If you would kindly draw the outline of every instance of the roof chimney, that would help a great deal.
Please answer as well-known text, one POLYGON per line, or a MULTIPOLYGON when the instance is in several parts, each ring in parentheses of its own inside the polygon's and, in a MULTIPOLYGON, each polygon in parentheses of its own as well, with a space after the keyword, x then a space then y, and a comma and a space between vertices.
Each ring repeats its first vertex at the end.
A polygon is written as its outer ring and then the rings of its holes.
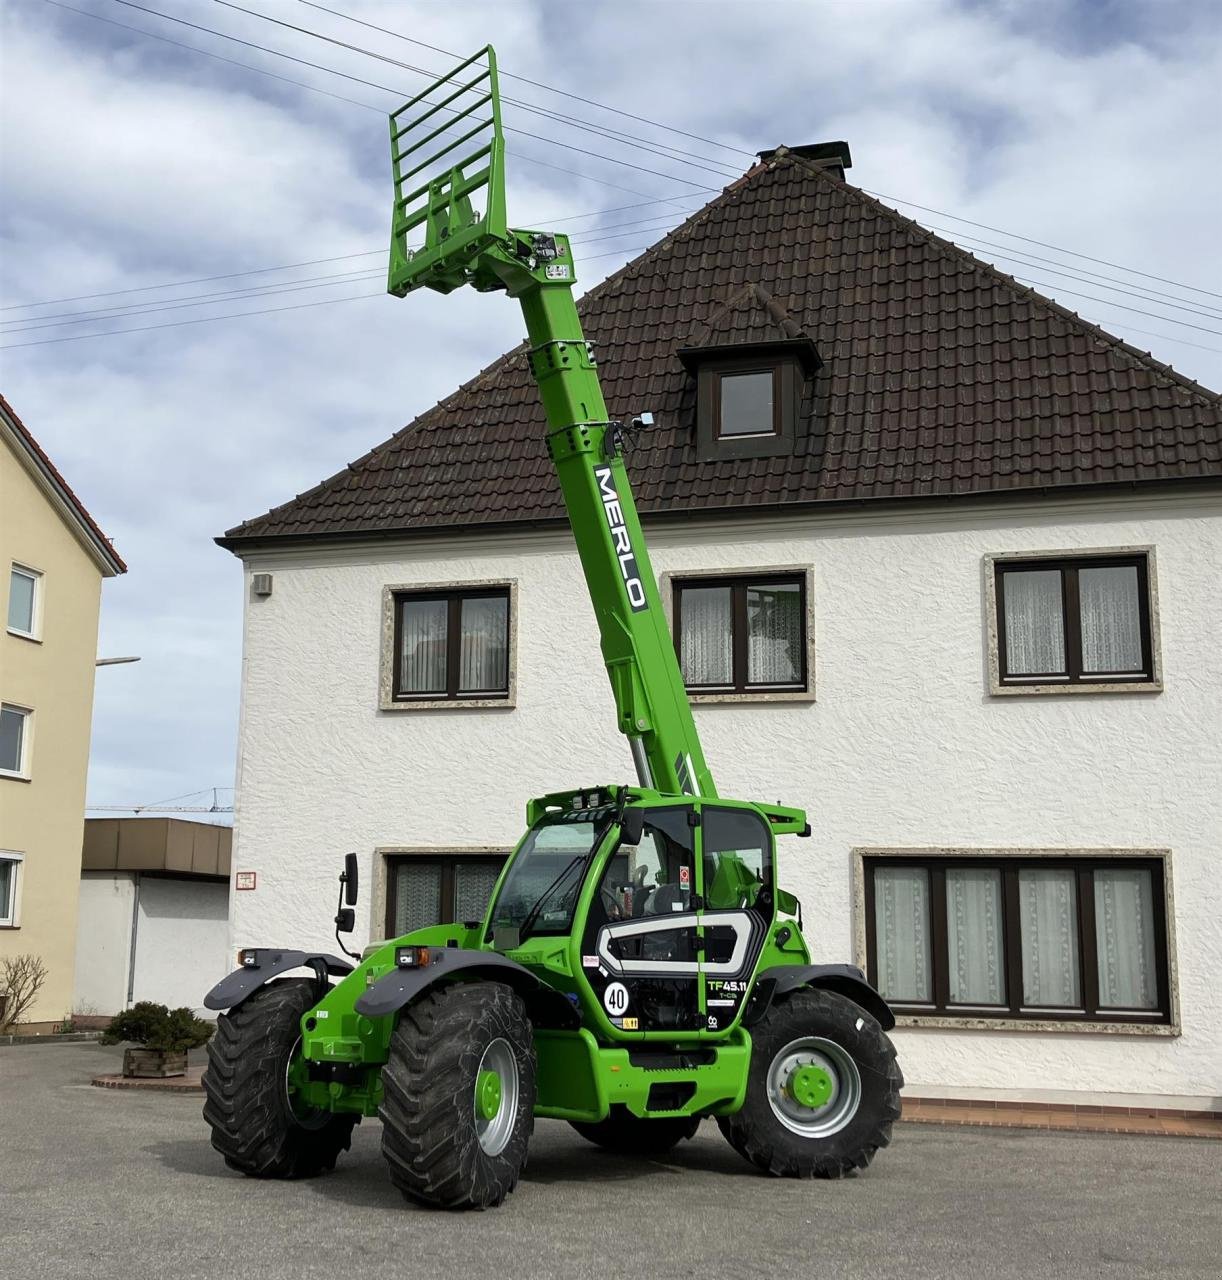
POLYGON ((846 141, 833 141, 822 143, 770 149, 757 153, 762 162, 767 162, 782 152, 798 156, 825 170, 843 182, 846 169, 850 168, 852 164, 849 146, 846 141))

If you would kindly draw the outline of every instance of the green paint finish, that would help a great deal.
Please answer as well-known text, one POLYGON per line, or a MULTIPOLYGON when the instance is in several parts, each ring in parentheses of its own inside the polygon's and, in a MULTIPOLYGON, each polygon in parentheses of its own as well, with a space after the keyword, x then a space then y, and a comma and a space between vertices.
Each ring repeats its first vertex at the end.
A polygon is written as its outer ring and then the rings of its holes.
POLYGON ((499 1112, 502 1098, 502 1086, 500 1076, 493 1070, 484 1070, 479 1072, 476 1087, 476 1103, 479 1114, 487 1121, 493 1120, 499 1112))
POLYGON ((806 1064, 795 1069, 788 1084, 788 1089, 791 1095, 800 1105, 813 1109, 817 1109, 825 1105, 831 1098, 835 1086, 828 1070, 812 1064, 806 1064))

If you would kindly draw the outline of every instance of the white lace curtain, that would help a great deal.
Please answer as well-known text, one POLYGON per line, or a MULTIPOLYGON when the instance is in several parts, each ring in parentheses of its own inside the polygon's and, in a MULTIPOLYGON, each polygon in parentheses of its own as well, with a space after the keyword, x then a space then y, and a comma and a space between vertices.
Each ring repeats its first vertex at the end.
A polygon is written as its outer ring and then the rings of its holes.
POLYGON ((400 690, 405 693, 445 692, 446 687, 446 641, 448 605, 444 600, 409 600, 402 603, 400 643, 400 690))
POLYGON ((731 685, 733 680, 731 587, 687 587, 682 590, 680 654, 683 677, 687 685, 731 685))
POLYGON ((1077 572, 1081 615, 1082 667, 1085 672, 1132 672, 1142 670, 1142 653, 1139 608, 1139 590, 1137 568, 1129 566, 1082 568, 1077 572))
POLYGON ((1064 673, 1066 668, 1061 571, 1055 570, 1008 571, 1003 574, 1006 656, 1007 671, 1010 675, 1064 673))
POLYGON ((504 597, 466 598, 462 602, 459 690, 465 692, 504 690, 507 686, 507 616, 508 602, 504 597))
POLYGON ((1098 870, 1094 875, 1094 893, 1100 1006, 1106 1008, 1155 1009, 1158 1001, 1153 922, 1153 888, 1150 870, 1138 868, 1098 870))
MULTIPOLYGON (((1134 565, 1078 568, 1077 573, 1080 618, 1082 671, 1089 673, 1142 671, 1142 654, 1138 572, 1134 565)), ((1007 670, 1012 675, 1065 674, 1066 658, 1061 569, 1006 571, 1003 576, 1007 670)))
POLYGON ((748 644, 747 661, 749 682, 755 684, 796 684, 801 680, 802 662, 801 646, 802 638, 801 593, 797 584, 761 585, 747 587, 748 644))
POLYGON ((956 1004, 999 1005, 1006 1003, 1003 945, 1001 874, 997 868, 948 868, 945 873, 948 943, 949 1001, 956 1004))
POLYGON ((1023 965, 1023 1002, 1025 1006, 1076 1008, 1081 1006, 1076 888, 1076 873, 1071 869, 1028 869, 1019 870, 1020 927, 1023 965))
POLYGON ((395 873, 395 903, 394 924, 395 936, 438 923, 441 915, 441 865, 438 861, 412 858, 396 864, 395 873))
POLYGON ((458 859, 454 861, 454 917, 458 922, 482 919, 487 908, 499 871, 499 866, 489 862, 458 859))
POLYGON ((875 929, 879 992, 887 999, 930 1003, 933 998, 930 944, 929 876, 924 868, 897 867, 881 867, 874 872, 875 908, 875 929))

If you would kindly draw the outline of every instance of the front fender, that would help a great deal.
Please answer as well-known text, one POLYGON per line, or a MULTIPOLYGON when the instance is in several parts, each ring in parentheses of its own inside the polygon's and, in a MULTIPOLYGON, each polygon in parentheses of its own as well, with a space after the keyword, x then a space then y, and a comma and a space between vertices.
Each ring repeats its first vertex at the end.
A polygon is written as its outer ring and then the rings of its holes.
POLYGON ((799 987, 805 986, 833 991, 854 1002, 877 1020, 884 1031, 890 1031, 895 1025, 895 1017, 885 1000, 867 981, 861 970, 850 964, 823 964, 819 965, 786 965, 769 968, 758 974, 750 1008, 744 1019, 744 1026, 757 1022, 775 999, 799 987))
POLYGON ((314 967, 317 972, 340 976, 353 972, 353 965, 333 954, 271 948, 252 948, 257 964, 242 967, 231 973, 212 988, 204 998, 204 1006, 210 1010, 221 1011, 232 1009, 240 1004, 265 983, 284 972, 306 966, 314 967))
POLYGON ((560 993, 542 983, 529 969, 495 952, 449 947, 434 947, 430 949, 430 964, 417 968, 394 968, 362 993, 354 1005, 356 1012, 370 1018, 386 1017, 402 1009, 435 985, 457 979, 498 981, 510 986, 524 999, 532 1023, 551 1028, 572 1029, 580 1024, 580 1017, 573 1005, 560 993))

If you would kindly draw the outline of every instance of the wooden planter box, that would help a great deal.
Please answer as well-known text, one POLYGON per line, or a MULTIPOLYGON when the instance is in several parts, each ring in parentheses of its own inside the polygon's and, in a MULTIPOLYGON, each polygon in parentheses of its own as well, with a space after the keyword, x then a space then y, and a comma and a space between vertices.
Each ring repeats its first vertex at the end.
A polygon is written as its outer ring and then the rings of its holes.
POLYGON ((169 1052, 144 1048, 126 1048, 124 1052, 122 1073, 124 1077, 158 1078, 185 1076, 187 1067, 187 1052, 169 1052))

